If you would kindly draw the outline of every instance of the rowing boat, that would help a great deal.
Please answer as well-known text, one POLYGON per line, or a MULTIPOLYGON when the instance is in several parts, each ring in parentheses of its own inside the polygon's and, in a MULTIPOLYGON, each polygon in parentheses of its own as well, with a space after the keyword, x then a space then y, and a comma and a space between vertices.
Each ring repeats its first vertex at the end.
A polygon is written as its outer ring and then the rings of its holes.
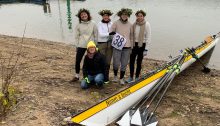
MULTIPOLYGON (((184 70, 197 60, 194 56, 195 55, 199 58, 201 57, 215 47, 215 46, 220 40, 220 32, 216 35, 207 37, 200 45, 194 48, 193 49, 194 55, 185 49, 178 57, 171 60, 173 61, 168 62, 164 65, 157 69, 145 75, 144 75, 138 80, 125 89, 121 91, 116 93, 108 98, 105 99, 93 106, 84 111, 77 114, 71 117, 71 123, 72 123, 89 126, 104 126, 114 122, 120 118, 121 117, 125 116, 126 113, 132 108, 142 101, 149 93, 164 77, 169 70, 171 66, 174 66, 180 58, 180 57, 184 57, 183 61, 179 67, 179 72, 183 71, 184 70)), ((119 121, 118 125, 123 125, 123 121, 119 121)), ((172 77, 168 77, 168 81, 170 78, 172 77)), ((157 124, 156 122, 155 125, 157 124)))

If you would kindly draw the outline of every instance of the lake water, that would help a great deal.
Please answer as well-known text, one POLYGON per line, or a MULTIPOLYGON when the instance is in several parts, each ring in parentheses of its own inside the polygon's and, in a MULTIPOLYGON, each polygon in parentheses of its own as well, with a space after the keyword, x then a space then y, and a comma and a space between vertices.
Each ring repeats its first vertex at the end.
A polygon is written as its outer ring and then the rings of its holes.
MULTIPOLYGON (((46 3, 34 2, 30 3, 19 3, 19 2, 7 4, 0 4, 0 34, 16 36, 22 36, 24 29, 26 23, 27 27, 25 37, 37 38, 68 43, 74 43, 74 28, 78 20, 75 15, 79 9, 83 7, 89 9, 95 22, 99 22, 101 18, 98 14, 98 11, 102 9, 110 9, 115 13, 123 7, 127 7, 131 8, 135 11, 139 9, 143 9, 147 11, 147 18, 151 24, 152 30, 152 42, 150 46, 149 55, 150 58, 168 60, 169 55, 175 56, 179 54, 179 50, 189 47, 195 46, 200 44, 206 36, 215 34, 220 32, 220 0, 88 0, 84 1, 62 0, 50 0, 46 3)), ((213 68, 220 69, 220 42, 215 49, 210 62, 209 66, 213 68)), ((132 15, 129 21, 134 22, 136 16, 132 15)), ((111 17, 113 21, 117 20, 118 18, 115 14, 111 17)))

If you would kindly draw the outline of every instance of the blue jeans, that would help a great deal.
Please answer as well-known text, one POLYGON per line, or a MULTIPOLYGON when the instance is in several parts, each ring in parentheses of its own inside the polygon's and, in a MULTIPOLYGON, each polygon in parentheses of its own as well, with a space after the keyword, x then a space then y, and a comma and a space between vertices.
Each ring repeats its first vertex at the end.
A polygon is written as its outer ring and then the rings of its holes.
POLYGON ((104 79, 104 75, 101 73, 99 73, 99 74, 91 76, 92 75, 88 75, 88 80, 89 78, 90 83, 88 83, 83 79, 81 82, 81 87, 82 89, 86 89, 90 87, 88 86, 93 83, 94 83, 98 86, 101 87, 103 85, 104 79))

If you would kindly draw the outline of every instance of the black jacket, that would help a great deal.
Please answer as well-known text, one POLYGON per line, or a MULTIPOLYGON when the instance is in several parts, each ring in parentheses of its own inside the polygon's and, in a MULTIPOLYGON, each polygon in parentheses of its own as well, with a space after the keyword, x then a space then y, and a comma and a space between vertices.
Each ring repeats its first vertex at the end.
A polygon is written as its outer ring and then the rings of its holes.
POLYGON ((107 73, 107 69, 106 60, 104 56, 104 54, 103 56, 100 52, 96 52, 96 53, 92 59, 91 59, 86 55, 84 59, 83 70, 83 76, 86 77, 89 75, 93 75, 91 76, 101 73, 103 73, 104 77, 104 81, 108 81, 107 73))

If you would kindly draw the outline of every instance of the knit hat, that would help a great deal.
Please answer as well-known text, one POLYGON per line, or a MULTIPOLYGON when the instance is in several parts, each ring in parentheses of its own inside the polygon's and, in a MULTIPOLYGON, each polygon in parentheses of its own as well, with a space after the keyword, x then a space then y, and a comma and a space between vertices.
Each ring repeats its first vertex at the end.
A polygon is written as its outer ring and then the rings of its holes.
POLYGON ((117 12, 117 15, 120 16, 123 14, 127 14, 130 18, 130 16, 132 13, 132 9, 126 8, 122 8, 121 10, 117 12))
POLYGON ((96 48, 96 43, 95 45, 94 41, 89 41, 87 45, 87 49, 88 49, 92 47, 96 48))
POLYGON ((143 14, 144 18, 146 16, 146 12, 142 10, 139 10, 135 13, 136 17, 139 13, 143 14))
POLYGON ((99 11, 99 14, 102 16, 106 14, 110 16, 114 13, 111 12, 111 10, 104 9, 104 10, 99 11))

